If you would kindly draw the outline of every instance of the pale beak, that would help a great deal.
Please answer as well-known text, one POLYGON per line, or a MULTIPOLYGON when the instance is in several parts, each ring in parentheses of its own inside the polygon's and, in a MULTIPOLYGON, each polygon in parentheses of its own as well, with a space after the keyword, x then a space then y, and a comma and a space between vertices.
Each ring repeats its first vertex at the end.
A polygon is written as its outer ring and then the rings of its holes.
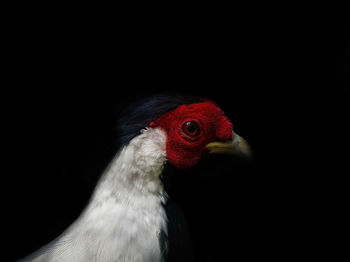
POLYGON ((242 157, 250 157, 252 154, 251 149, 247 141, 235 133, 233 133, 233 140, 224 142, 212 142, 206 145, 207 150, 208 149, 209 153, 224 154, 231 154, 238 155, 242 157))

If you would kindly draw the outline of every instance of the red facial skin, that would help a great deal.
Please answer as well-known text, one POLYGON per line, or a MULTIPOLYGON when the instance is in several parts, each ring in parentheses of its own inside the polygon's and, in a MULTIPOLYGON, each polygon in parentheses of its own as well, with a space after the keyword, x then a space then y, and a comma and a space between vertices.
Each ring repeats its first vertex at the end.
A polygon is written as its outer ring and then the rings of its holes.
POLYGON ((166 150, 168 159, 176 168, 185 169, 192 167, 198 162, 207 144, 216 141, 227 141, 233 139, 233 126, 224 113, 213 101, 205 100, 204 102, 179 106, 175 109, 162 115, 154 121, 149 124, 150 127, 159 127, 165 130, 167 138, 166 150), (200 131, 198 135, 192 137, 187 135, 182 128, 184 124, 189 121, 194 122, 199 126, 200 131))

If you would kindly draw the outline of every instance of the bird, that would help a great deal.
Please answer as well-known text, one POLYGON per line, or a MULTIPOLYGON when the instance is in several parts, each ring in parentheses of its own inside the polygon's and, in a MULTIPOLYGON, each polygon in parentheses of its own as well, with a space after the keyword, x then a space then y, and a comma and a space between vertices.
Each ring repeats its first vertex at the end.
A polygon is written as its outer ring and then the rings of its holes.
POLYGON ((177 252, 174 246, 183 246, 190 242, 179 236, 179 242, 171 240, 170 235, 188 235, 187 231, 180 232, 185 219, 171 203, 164 186, 162 178, 166 165, 170 165, 179 170, 189 169, 196 165, 204 154, 220 154, 224 153, 235 154, 247 157, 251 155, 251 150, 247 141, 234 132, 232 123, 221 109, 213 100, 185 95, 161 93, 149 96, 132 105, 126 110, 117 123, 118 129, 118 148, 115 155, 99 178, 88 204, 77 219, 58 237, 43 247, 18 261, 23 262, 158 262, 176 261, 170 259, 170 250, 184 256, 177 261, 191 261, 193 254, 184 252, 185 247, 177 252))

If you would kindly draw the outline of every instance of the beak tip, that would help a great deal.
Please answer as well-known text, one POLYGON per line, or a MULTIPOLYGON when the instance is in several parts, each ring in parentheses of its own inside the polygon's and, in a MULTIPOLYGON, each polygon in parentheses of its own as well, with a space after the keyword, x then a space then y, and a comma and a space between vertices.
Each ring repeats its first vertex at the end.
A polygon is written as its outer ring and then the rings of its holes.
POLYGON ((250 158, 252 156, 252 152, 251 148, 249 144, 245 139, 240 136, 236 134, 235 137, 235 138, 237 145, 236 144, 237 153, 241 156, 248 158, 250 158))
POLYGON ((253 156, 252 155, 252 151, 250 146, 247 141, 240 136, 234 133, 233 134, 233 140, 228 142, 214 142, 210 143, 205 147, 207 148, 209 153, 213 153, 220 154, 220 153, 237 155, 244 158, 248 159, 253 156))

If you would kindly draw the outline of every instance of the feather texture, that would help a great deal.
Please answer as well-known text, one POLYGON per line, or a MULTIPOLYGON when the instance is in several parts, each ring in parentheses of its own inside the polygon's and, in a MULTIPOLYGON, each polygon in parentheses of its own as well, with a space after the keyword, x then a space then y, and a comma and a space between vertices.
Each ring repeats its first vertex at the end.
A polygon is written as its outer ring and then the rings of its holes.
POLYGON ((117 124, 117 128, 119 135, 117 143, 119 147, 127 144, 132 139, 136 136, 140 134, 140 130, 144 129, 144 128, 149 126, 149 123, 155 120, 160 116, 165 113, 170 111, 184 104, 191 104, 205 101, 204 99, 185 95, 174 94, 168 93, 160 93, 143 99, 135 104, 130 105, 123 113, 119 120, 117 124))
POLYGON ((160 246, 159 239, 161 232, 167 233, 167 218, 162 205, 166 202, 166 195, 159 177, 166 161, 166 135, 160 128, 147 128, 142 131, 140 135, 131 140, 129 144, 121 149, 100 179, 89 204, 78 220, 71 225, 60 237, 47 246, 22 261, 39 262, 76 262, 80 261, 99 262, 153 262, 162 261, 164 257, 160 246))

